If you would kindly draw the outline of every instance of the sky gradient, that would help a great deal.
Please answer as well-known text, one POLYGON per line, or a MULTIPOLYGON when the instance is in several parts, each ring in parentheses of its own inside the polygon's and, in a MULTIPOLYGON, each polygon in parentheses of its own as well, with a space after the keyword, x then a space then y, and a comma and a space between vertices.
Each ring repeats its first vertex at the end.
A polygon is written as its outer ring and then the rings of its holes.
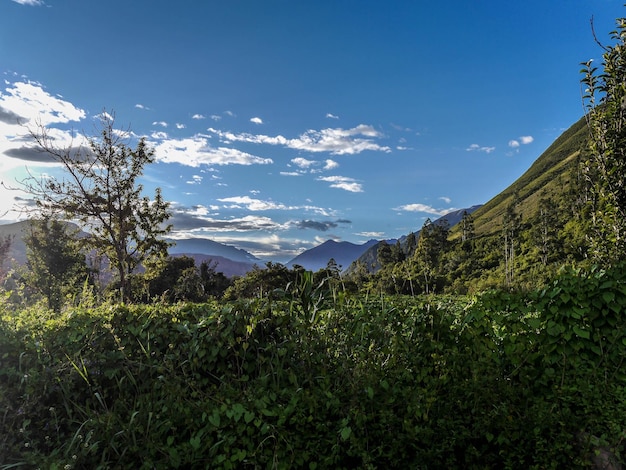
MULTIPOLYGON (((488 201, 518 178, 563 131, 582 116, 580 63, 592 58, 600 62, 602 51, 595 42, 589 21, 593 16, 597 38, 608 43, 617 17, 626 16, 622 0, 533 0, 518 2, 495 0, 454 0, 442 2, 347 0, 297 1, 287 0, 216 2, 33 0, 0 0, 0 181, 13 188, 27 174, 60 177, 60 172, 31 147, 25 135, 39 123, 48 126, 59 145, 69 144, 71 133, 94 135, 102 112, 114 113, 120 129, 131 129, 132 137, 145 136, 155 150, 157 162, 145 170, 143 183, 149 196, 159 186, 172 205, 174 237, 203 237, 245 249, 261 259, 287 262, 301 252, 329 239, 362 243, 370 239, 396 238, 420 229, 426 219, 488 201)), ((25 195, 0 188, 0 219, 7 223, 19 217, 13 209, 25 195)))

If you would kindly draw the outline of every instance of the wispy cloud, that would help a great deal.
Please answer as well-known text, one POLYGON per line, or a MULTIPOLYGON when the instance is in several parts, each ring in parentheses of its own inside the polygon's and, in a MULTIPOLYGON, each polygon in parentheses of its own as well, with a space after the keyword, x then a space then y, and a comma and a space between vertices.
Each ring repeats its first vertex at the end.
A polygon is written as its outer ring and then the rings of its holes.
POLYGON ((41 0, 13 0, 14 2, 22 5, 35 6, 44 6, 45 4, 46 3, 41 0))
POLYGON ((318 177, 317 179, 321 181, 329 182, 331 188, 336 188, 345 190, 351 192, 359 193, 364 191, 362 185, 352 178, 343 176, 329 176, 325 177, 318 177))
POLYGON ((412 203, 393 208, 394 211, 405 212, 415 212, 431 214, 439 216, 442 216, 456 209, 451 208, 445 209, 436 209, 431 206, 419 203, 412 203))
POLYGON ((228 208, 240 208, 244 207, 251 211, 283 210, 292 210, 298 207, 290 207, 283 204, 270 201, 265 201, 247 196, 237 196, 235 197, 219 198, 218 201, 225 203, 229 203, 228 208))
POLYGON ((225 204, 224 209, 239 209, 244 208, 253 212, 274 210, 285 211, 303 210, 324 216, 331 216, 334 211, 316 206, 304 205, 291 206, 270 200, 263 200, 246 196, 233 196, 235 197, 217 198, 218 201, 225 204))
POLYGON ((192 119, 197 120, 202 120, 207 118, 204 115, 200 114, 194 114, 193 116, 192 114, 192 119))
POLYGON ((494 151, 496 147, 481 146, 477 144, 472 144, 465 150, 468 151, 475 151, 484 152, 488 154, 494 151))
POLYGON ((367 231, 363 232, 360 232, 356 233, 356 235, 370 239, 380 239, 385 237, 385 233, 384 232, 372 231, 367 231))
POLYGON ((146 110, 150 110, 150 108, 142 104, 138 103, 133 106, 138 109, 146 110))
POLYGON ((165 128, 168 127, 168 123, 164 121, 155 121, 151 123, 153 124, 151 125, 163 127, 165 128))
POLYGON ((191 180, 189 180, 185 183, 192 185, 196 185, 199 184, 203 181, 203 177, 200 175, 192 175, 191 180))
POLYGON ((252 117, 250 120, 250 122, 260 125, 261 124, 263 124, 263 120, 259 117, 252 117))
POLYGON ((226 142, 242 142, 260 144, 276 145, 298 150, 313 152, 327 152, 338 155, 351 154, 358 154, 366 150, 387 152, 391 151, 389 147, 380 145, 373 139, 382 138, 382 134, 369 125, 362 124, 350 129, 332 128, 318 130, 308 130, 297 138, 289 139, 281 135, 273 136, 258 134, 226 132, 212 128, 207 130, 226 142))
POLYGON ((339 119, 339 116, 335 115, 331 113, 327 113, 325 116, 326 118, 333 119, 339 119))
POLYGON ((301 169, 296 172, 284 172, 287 176, 291 176, 295 174, 299 175, 303 174, 307 172, 314 173, 319 173, 322 171, 328 171, 336 168, 340 165, 333 160, 327 159, 324 161, 311 160, 301 157, 297 157, 290 160, 291 164, 301 169))

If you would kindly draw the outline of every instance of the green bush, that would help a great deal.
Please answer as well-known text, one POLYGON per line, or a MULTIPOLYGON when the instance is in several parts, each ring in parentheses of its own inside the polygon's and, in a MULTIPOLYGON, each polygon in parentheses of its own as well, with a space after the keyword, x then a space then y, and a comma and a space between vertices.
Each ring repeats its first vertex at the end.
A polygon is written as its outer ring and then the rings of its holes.
POLYGON ((0 410, 0 468, 545 468, 584 467, 601 448, 622 460, 626 421, 625 377, 623 371, 626 291, 620 270, 565 273, 545 290, 523 295, 495 291, 472 298, 436 297, 382 297, 374 299, 337 296, 334 301, 308 303, 304 284, 284 299, 221 303, 138 306, 106 305, 91 309, 75 308, 56 316, 41 308, 14 312, 5 306, 0 319, 0 410))

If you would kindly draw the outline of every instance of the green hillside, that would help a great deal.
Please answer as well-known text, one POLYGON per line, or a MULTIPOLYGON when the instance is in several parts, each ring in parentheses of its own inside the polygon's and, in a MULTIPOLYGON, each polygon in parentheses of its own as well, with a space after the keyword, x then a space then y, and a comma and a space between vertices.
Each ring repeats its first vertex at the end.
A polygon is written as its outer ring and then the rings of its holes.
MULTIPOLYGON (((524 218, 530 216, 536 212, 539 198, 548 196, 560 202, 567 197, 567 193, 570 189, 570 180, 576 173, 580 151, 585 145, 588 135, 585 118, 583 117, 557 138, 551 146, 533 163, 529 169, 510 186, 489 201, 473 214, 475 230, 477 236, 493 234, 502 230, 502 216, 516 193, 518 198, 518 209, 524 218)), ((453 230, 452 237, 459 237, 458 230, 453 230)))
MULTIPOLYGON (((431 240, 422 240, 422 229, 416 245, 409 247, 405 244, 390 255, 384 254, 386 262, 374 254, 376 265, 383 267, 371 275, 366 287, 393 293, 411 294, 431 291, 457 293, 478 292, 486 289, 502 287, 532 289, 545 283, 564 265, 580 265, 587 261, 587 247, 582 185, 579 178, 580 160, 588 141, 588 129, 584 117, 567 129, 512 185, 466 217, 469 219, 450 228, 438 227, 429 230, 431 240)), ((360 259, 347 274, 352 275, 368 265, 360 259)))

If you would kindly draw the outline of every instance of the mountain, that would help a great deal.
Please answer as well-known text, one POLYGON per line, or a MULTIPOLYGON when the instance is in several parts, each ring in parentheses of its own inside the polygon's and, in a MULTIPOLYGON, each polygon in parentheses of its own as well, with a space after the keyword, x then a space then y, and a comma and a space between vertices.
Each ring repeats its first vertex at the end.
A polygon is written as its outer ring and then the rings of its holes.
POLYGON ((320 245, 305 251, 287 263, 286 266, 291 268, 295 265, 301 266, 308 270, 317 271, 326 267, 331 258, 335 260, 340 269, 345 269, 364 252, 371 247, 379 243, 377 240, 372 240, 360 245, 351 243, 346 241, 338 242, 332 240, 328 240, 320 245))
POLYGON ((225 245, 208 239, 200 238, 168 240, 176 244, 168 249, 170 255, 181 254, 200 254, 224 258, 236 262, 254 264, 261 264, 264 262, 246 251, 229 245, 225 245))
MULTIPOLYGON (((178 256, 186 255, 193 258, 198 266, 203 261, 217 263, 216 271, 221 272, 228 277, 245 275, 256 264, 262 264, 262 261, 246 251, 205 239, 188 239, 184 240, 176 240, 176 245, 169 248, 169 255, 178 256)), ((27 262, 26 253, 26 247, 23 239, 30 229, 30 220, 0 225, 0 241, 9 236, 12 240, 7 258, 13 265, 23 265, 27 262)), ((71 229, 78 229, 75 224, 68 223, 71 229)), ((81 236, 87 236, 86 232, 81 232, 81 236)))
MULTIPOLYGON (((515 195, 517 199, 517 211, 526 219, 537 211, 539 199, 543 197, 548 197, 558 202, 567 198, 567 192, 571 190, 574 184, 581 151, 585 146, 589 136, 585 118, 583 117, 558 137, 516 181, 477 210, 473 215, 474 226, 477 237, 498 233, 502 230, 502 216, 515 195)), ((453 230, 453 237, 459 235, 453 230)))

